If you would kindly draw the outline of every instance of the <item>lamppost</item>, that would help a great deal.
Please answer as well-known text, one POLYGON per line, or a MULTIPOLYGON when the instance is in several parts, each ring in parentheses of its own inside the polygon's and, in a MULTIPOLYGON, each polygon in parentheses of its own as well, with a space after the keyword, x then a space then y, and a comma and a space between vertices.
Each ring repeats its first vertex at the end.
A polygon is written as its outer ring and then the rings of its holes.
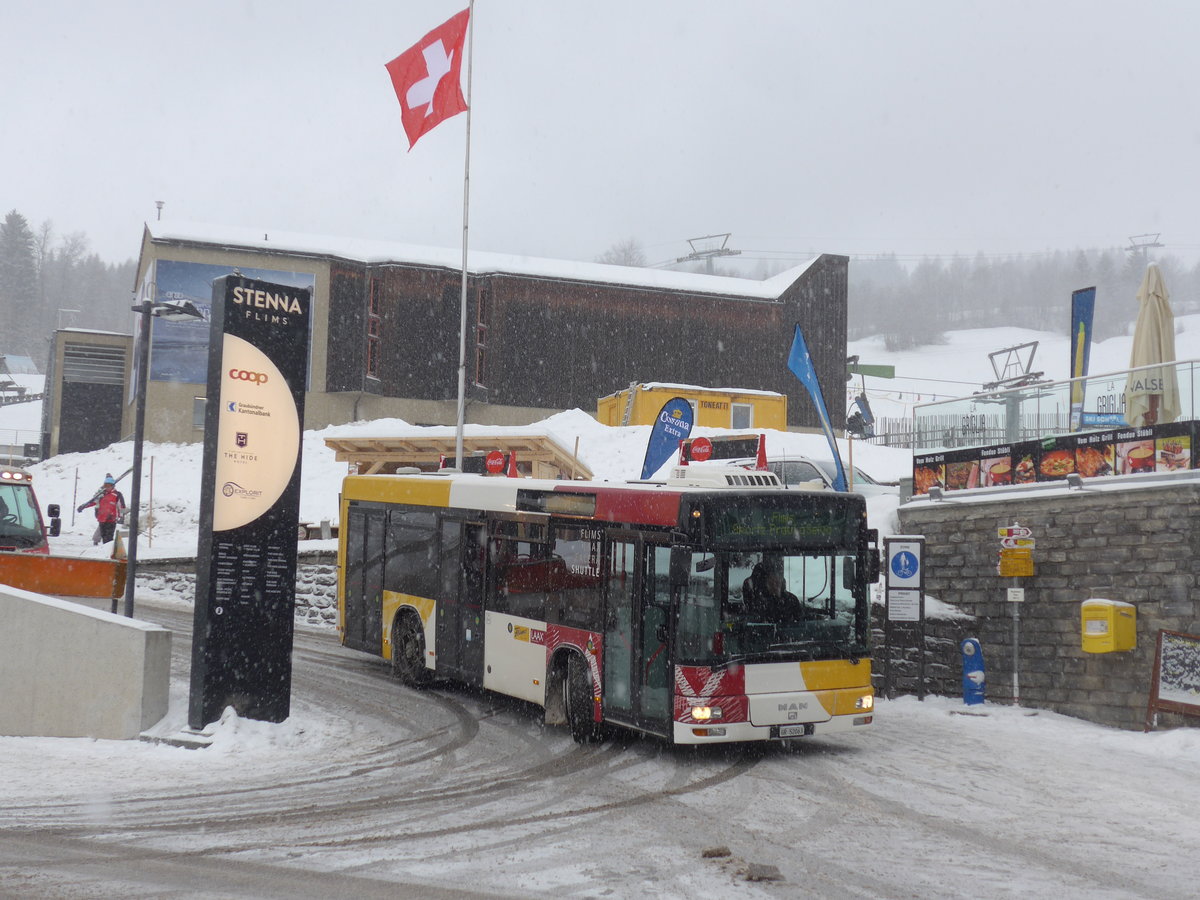
POLYGON ((186 321, 192 319, 205 319, 203 314, 191 301, 153 301, 148 299, 132 306, 132 310, 140 314, 140 329, 137 373, 132 484, 129 509, 129 535, 126 552, 127 564, 124 604, 124 616, 133 618, 139 524, 141 480, 151 327, 151 318, 161 318, 167 321, 186 321))

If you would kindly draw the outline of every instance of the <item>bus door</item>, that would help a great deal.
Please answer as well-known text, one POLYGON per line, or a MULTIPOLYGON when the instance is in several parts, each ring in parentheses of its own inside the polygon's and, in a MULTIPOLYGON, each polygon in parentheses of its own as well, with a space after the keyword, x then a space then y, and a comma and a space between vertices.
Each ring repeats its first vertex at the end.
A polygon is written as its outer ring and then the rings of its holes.
POLYGON ((436 623, 437 667, 439 673, 446 670, 469 683, 478 684, 482 682, 483 654, 482 602, 483 596, 485 549, 484 528, 482 522, 447 519, 442 520, 441 581, 436 623))
POLYGON ((647 731, 669 736, 672 708, 671 702, 670 629, 669 546, 626 535, 614 536, 610 533, 610 564, 606 598, 606 626, 604 650, 605 685, 604 692, 606 716, 630 722, 647 731))
POLYGON ((381 508, 351 507, 348 511, 348 531, 345 568, 346 580, 344 591, 344 645, 379 655, 382 651, 382 596, 384 580, 384 558, 386 510, 381 508))

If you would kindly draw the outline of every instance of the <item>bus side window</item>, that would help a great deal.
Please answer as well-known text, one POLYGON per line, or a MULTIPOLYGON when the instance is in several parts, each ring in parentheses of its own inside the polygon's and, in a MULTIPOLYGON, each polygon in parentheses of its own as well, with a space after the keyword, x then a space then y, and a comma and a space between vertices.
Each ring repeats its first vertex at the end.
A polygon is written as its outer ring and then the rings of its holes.
POLYGON ((534 620, 545 620, 548 593, 556 579, 556 573, 562 561, 553 559, 546 544, 500 537, 492 539, 496 590, 490 609, 534 620))
POLYGON ((547 619, 574 627, 595 631, 603 630, 600 560, 600 537, 598 532, 588 535, 578 528, 561 527, 556 529, 552 552, 557 563, 552 591, 547 607, 547 619))
POLYGON ((438 540, 439 531, 435 512, 430 509, 394 507, 388 516, 385 588, 389 590, 429 598, 436 597, 439 591, 438 540))

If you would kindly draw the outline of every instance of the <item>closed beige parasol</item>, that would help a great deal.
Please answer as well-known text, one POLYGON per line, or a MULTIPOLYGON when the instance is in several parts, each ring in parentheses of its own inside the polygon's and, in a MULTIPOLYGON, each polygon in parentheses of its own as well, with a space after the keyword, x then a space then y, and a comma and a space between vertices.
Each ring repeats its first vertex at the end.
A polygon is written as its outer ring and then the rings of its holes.
POLYGON ((1141 426, 1174 421, 1180 413, 1178 386, 1174 365, 1157 367, 1157 363, 1175 363, 1174 318, 1167 291, 1157 264, 1150 263, 1137 296, 1140 307, 1133 338, 1130 362, 1130 369, 1152 366, 1129 374, 1125 391, 1125 419, 1130 425, 1141 426))

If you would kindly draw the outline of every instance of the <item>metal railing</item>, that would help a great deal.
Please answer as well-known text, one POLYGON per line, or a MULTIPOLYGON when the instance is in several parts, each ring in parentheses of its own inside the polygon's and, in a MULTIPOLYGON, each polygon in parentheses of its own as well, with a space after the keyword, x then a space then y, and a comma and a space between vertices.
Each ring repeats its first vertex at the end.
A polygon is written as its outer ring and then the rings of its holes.
POLYGON ((1053 435, 1104 430, 1129 426, 1124 420, 1126 383, 1131 373, 1161 370, 1164 378, 1173 373, 1177 381, 1180 411, 1177 420, 1196 420, 1196 399, 1200 382, 1200 360, 1189 360, 1067 380, 1034 384, 1007 390, 980 393, 968 397, 919 405, 914 408, 910 447, 919 454, 957 447, 983 446, 1037 439, 1053 435), (1073 389, 1077 405, 1082 399, 1082 415, 1072 418, 1073 389))

